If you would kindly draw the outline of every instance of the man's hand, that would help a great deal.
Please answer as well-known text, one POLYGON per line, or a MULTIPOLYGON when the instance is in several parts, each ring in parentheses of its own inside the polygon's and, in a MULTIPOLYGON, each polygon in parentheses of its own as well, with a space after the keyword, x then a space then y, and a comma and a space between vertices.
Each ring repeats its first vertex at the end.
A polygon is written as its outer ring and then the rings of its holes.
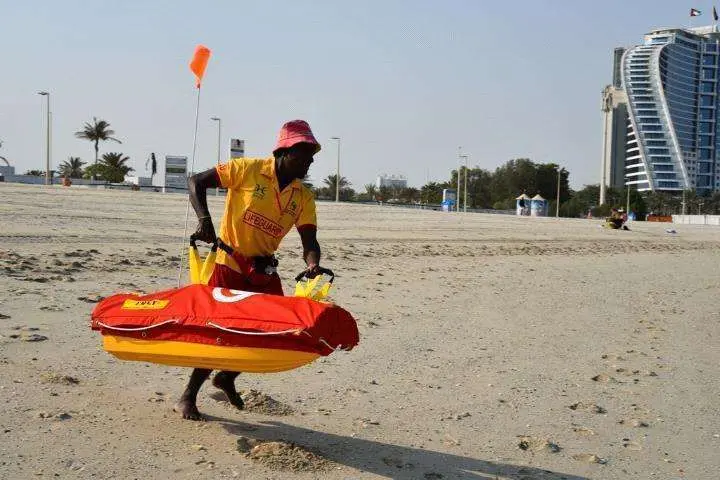
POLYGON ((298 229, 303 247, 303 259, 305 260, 307 267, 304 272, 305 276, 309 279, 315 278, 320 273, 319 266, 321 254, 316 235, 316 228, 315 226, 307 228, 300 228, 298 229))
POLYGON ((208 170, 191 176, 188 180, 188 185, 190 201, 199 220, 198 228, 193 236, 196 240, 200 240, 209 243, 214 243, 217 239, 207 205, 206 189, 220 186, 218 174, 214 167, 208 170))
POLYGON ((196 240, 199 240, 211 244, 215 243, 217 241, 217 237, 214 228, 211 217, 207 216, 199 219, 199 221, 197 229, 193 236, 196 240))
POLYGON ((304 276, 309 279, 313 279, 314 278, 318 275, 320 274, 320 269, 319 265, 315 264, 308 264, 308 265, 304 273, 304 276))

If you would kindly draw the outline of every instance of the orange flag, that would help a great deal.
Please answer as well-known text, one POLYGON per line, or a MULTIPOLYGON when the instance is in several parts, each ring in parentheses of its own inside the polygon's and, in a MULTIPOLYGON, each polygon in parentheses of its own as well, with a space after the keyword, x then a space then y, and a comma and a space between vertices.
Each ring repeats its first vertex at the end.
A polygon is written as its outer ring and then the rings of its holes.
POLYGON ((196 75, 196 87, 200 88, 203 77, 211 54, 211 50, 202 45, 198 45, 195 50, 193 57, 189 65, 191 70, 196 75))

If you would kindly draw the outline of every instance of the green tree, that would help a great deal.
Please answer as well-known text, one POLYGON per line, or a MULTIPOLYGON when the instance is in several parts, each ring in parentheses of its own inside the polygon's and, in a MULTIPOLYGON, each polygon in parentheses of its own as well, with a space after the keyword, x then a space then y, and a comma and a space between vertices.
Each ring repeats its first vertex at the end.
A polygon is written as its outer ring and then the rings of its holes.
POLYGON ((90 165, 83 170, 83 177, 81 177, 85 179, 100 180, 104 180, 102 164, 99 163, 95 165, 90 165))
POLYGON ((348 202, 356 200, 357 194, 355 190, 349 187, 340 190, 340 200, 346 202, 348 202))
POLYGON ((440 204, 442 201, 442 195, 443 189, 448 188, 447 184, 443 184, 435 182, 429 182, 421 187, 420 192, 421 201, 425 203, 432 204, 440 204))
POLYGON ((114 130, 110 129, 110 124, 104 120, 99 120, 95 117, 93 117, 93 123, 86 122, 81 130, 75 133, 75 137, 89 141, 94 144, 95 160, 94 166, 98 164, 99 148, 99 142, 104 141, 113 141, 119 143, 123 143, 118 139, 113 137, 115 134, 114 130))
POLYGON ((720 214, 720 191, 717 191, 711 195, 707 200, 705 205, 706 209, 705 213, 715 215, 720 214))
MULTIPOLYGON (((647 206, 642 194, 636 190, 631 189, 629 199, 630 199, 629 206, 629 212, 635 213, 637 219, 644 219, 647 213, 647 206)), ((627 189, 626 192, 627 195, 627 189)))
POLYGON ((505 202, 515 198, 524 191, 530 194, 537 191, 536 181, 537 173, 536 165, 528 159, 524 158, 509 160, 506 164, 496 169, 492 177, 490 188, 493 203, 500 201, 505 202))
MULTIPOLYGON (((561 200, 560 212, 560 216, 573 218, 580 217, 585 217, 591 209, 597 207, 597 203, 600 189, 599 185, 585 185, 583 189, 576 192, 569 191, 571 198, 563 203, 561 200)), ((554 210, 551 211, 554 215, 554 210)))
POLYGON ((377 189, 374 184, 366 184, 364 187, 365 191, 361 193, 357 193, 355 197, 356 200, 365 202, 370 201, 376 201, 377 189))
POLYGON ((40 170, 29 170, 25 172, 24 175, 35 176, 45 176, 45 172, 40 170))
POLYGON ((468 206, 471 208, 492 208, 492 199, 490 185, 492 179, 492 175, 489 171, 479 168, 473 168, 468 171, 467 191, 468 197, 468 206))
POLYGON ((301 183, 307 188, 310 190, 314 191, 315 189, 311 181, 311 179, 309 175, 306 175, 303 179, 301 183))
POLYGON ((379 188, 377 197, 379 201, 386 202, 392 199, 392 189, 386 185, 383 185, 379 188))
POLYGON ((85 163, 78 157, 72 157, 72 156, 58 166, 59 170, 58 171, 60 176, 71 178, 83 178, 83 166, 85 163))
POLYGON ((496 210, 515 210, 516 203, 515 199, 509 198, 510 199, 500 200, 493 203, 492 208, 496 210))
POLYGON ((561 204, 567 201, 571 198, 571 192, 569 186, 569 172, 555 163, 548 163, 546 164, 536 164, 536 177, 535 184, 536 188, 535 192, 539 194, 546 199, 553 200, 557 199, 558 177, 558 169, 560 172, 560 200, 561 204))
MULTIPOLYGON (((355 192, 348 188, 351 184, 347 178, 343 176, 340 176, 339 187, 340 200, 346 201, 351 200, 355 192)), ((326 177, 323 182, 326 186, 325 188, 327 197, 335 200, 336 192, 336 187, 337 175, 333 174, 326 177)))
POLYGON ((413 187, 408 187, 400 189, 400 190, 397 198, 403 203, 413 203, 417 201, 419 197, 419 193, 420 193, 418 189, 413 187))
POLYGON ((111 152, 102 155, 102 161, 99 163, 101 176, 107 181, 113 183, 117 183, 122 182, 128 173, 134 170, 125 163, 130 159, 122 153, 111 152))
MULTIPOLYGON (((644 199, 647 207, 647 211, 656 215, 667 215, 682 213, 682 193, 676 197, 667 192, 654 191, 646 192, 644 199)), ((691 191, 686 193, 686 212, 690 213, 691 211, 689 207, 691 206, 694 198, 694 193, 691 191)))

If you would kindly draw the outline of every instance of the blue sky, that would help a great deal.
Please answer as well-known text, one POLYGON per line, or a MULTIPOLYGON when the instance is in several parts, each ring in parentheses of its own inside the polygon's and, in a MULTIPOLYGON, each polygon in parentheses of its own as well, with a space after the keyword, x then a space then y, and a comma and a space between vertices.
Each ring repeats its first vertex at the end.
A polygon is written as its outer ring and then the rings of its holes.
POLYGON ((572 187, 599 182, 601 147, 600 91, 611 80, 613 47, 641 43, 642 35, 654 27, 688 26, 690 6, 704 11, 694 25, 710 24, 712 3, 657 0, 579 2, 547 0, 504 2, 474 0, 264 1, 22 1, 0 0, 0 140, 5 141, 0 153, 21 171, 44 168, 41 89, 52 92, 54 166, 73 155, 92 162, 92 146, 72 135, 95 116, 109 121, 124 144, 104 144, 101 151, 123 151, 141 175, 149 153, 191 156, 196 92, 188 64, 196 43, 203 43, 213 50, 202 91, 198 151, 195 170, 210 168, 217 160, 217 131, 211 115, 223 118, 223 153, 231 136, 245 139, 247 156, 268 156, 282 122, 296 118, 307 119, 323 146, 310 172, 316 182, 335 171, 336 145, 329 137, 341 136, 341 171, 359 191, 381 173, 407 175, 410 185, 446 180, 457 165, 458 145, 469 155, 470 164, 492 170, 511 158, 526 157, 538 162, 556 162, 570 170, 572 187))

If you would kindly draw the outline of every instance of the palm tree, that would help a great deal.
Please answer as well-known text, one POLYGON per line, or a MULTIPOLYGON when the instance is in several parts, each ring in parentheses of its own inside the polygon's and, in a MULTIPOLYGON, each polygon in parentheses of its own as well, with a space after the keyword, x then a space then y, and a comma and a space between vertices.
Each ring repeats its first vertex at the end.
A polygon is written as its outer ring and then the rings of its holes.
POLYGON ((100 165, 102 176, 106 181, 114 183, 122 182, 126 174, 134 170, 133 168, 126 165, 126 162, 130 160, 128 156, 126 156, 122 153, 111 152, 102 155, 102 159, 100 165))
MULTIPOLYGON (((330 175, 322 181, 326 184, 329 191, 334 198, 336 190, 336 183, 337 175, 330 175)), ((341 191, 352 184, 344 176, 340 176, 339 188, 341 191)))
POLYGON ((99 151, 99 142, 110 140, 119 143, 123 143, 112 136, 115 134, 114 130, 110 129, 110 124, 103 120, 99 120, 95 117, 93 117, 93 123, 86 122, 84 125, 82 130, 75 133, 75 137, 90 141, 94 143, 95 157, 95 164, 97 167, 99 151))
POLYGON ((398 198, 405 203, 413 203, 418 198, 419 194, 419 189, 412 187, 401 188, 398 198))
POLYGON ((83 174, 83 166, 86 162, 81 161, 80 157, 71 157, 59 165, 59 174, 64 177, 73 178, 82 178, 83 174))
POLYGON ((368 198, 372 200, 375 200, 377 196, 378 192, 377 188, 375 184, 367 184, 363 187, 365 188, 365 192, 368 198))
POLYGON ((306 175, 303 179, 301 183, 307 188, 312 191, 314 191, 315 190, 313 184, 309 175, 306 175))

